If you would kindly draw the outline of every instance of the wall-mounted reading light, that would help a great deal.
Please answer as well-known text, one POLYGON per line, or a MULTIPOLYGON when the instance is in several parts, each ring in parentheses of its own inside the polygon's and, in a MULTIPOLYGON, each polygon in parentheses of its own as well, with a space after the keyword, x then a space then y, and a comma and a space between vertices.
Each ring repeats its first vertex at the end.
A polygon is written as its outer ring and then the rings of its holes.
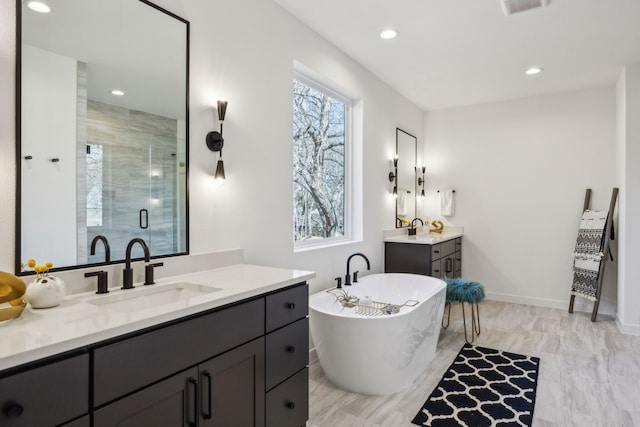
POLYGON ((421 192, 419 197, 423 199, 425 198, 425 186, 426 182, 425 179, 426 165, 422 165, 421 169, 422 173, 422 177, 418 177, 418 185, 422 187, 421 192))
POLYGON ((389 181, 394 183, 392 194, 395 197, 397 197, 397 173, 398 155, 394 156, 393 161, 394 171, 389 173, 388 178, 389 176, 389 181))
POLYGON ((206 137, 206 144, 209 149, 214 152, 220 152, 215 171, 215 179, 220 181, 225 180, 225 175, 222 154, 222 149, 224 144, 224 140, 222 135, 223 129, 223 123, 225 118, 227 105, 227 101, 219 101, 217 103, 218 118, 220 126, 220 132, 214 131, 208 133, 206 137))

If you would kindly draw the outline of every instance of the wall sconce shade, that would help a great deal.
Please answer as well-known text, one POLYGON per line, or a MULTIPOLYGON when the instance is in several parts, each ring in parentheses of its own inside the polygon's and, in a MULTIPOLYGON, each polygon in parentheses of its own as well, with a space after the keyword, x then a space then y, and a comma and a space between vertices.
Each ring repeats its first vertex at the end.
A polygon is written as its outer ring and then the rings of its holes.
POLYGON ((396 155, 393 159, 393 161, 394 171, 390 172, 389 173, 388 177, 390 182, 394 183, 392 194, 395 197, 397 197, 397 172, 398 156, 396 155))
POLYGON ((222 157, 220 157, 217 162, 216 170, 214 176, 216 180, 224 180, 226 179, 224 169, 224 165, 222 157))
POLYGON ((215 173, 214 175, 216 180, 225 180, 224 164, 222 157, 222 149, 224 145, 224 139, 222 135, 223 127, 223 123, 226 115, 227 101, 217 101, 218 118, 220 126, 220 132, 214 131, 209 132, 206 136, 206 145, 211 151, 220 153, 217 163, 215 173))
POLYGON ((422 187, 420 195, 420 198, 424 199, 425 197, 425 189, 424 189, 426 182, 425 177, 426 167, 424 164, 421 168, 422 173, 422 177, 418 177, 418 185, 422 187))

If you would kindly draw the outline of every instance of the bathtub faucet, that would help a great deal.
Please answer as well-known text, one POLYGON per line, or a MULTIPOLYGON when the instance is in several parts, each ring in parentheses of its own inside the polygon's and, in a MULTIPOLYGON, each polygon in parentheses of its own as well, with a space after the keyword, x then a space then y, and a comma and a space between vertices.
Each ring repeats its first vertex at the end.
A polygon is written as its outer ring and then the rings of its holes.
MULTIPOLYGON (((347 267, 344 286, 345 285, 351 285, 352 283, 351 281, 350 266, 351 259, 356 256, 359 256, 363 258, 366 262, 367 266, 367 270, 370 270, 370 263, 367 257, 362 253, 358 252, 353 254, 348 257, 347 263, 347 267)), ((357 282, 358 271, 356 271, 353 275, 353 283, 358 283, 357 282)))

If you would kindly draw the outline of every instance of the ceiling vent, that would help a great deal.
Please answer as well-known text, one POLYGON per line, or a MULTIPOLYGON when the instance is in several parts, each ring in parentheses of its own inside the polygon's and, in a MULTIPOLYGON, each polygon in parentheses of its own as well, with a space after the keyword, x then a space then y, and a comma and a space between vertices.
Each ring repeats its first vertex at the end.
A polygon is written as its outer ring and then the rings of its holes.
POLYGON ((506 16, 517 13, 522 12, 533 9, 548 6, 552 0, 501 0, 503 11, 506 16))

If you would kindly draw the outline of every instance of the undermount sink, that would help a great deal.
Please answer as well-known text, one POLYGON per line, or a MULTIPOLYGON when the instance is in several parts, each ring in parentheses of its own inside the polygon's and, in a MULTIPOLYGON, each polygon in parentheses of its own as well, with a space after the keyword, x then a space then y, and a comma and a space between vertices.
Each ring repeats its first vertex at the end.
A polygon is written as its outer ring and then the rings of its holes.
POLYGON ((186 282, 175 283, 141 286, 131 290, 118 290, 116 294, 94 298, 87 301, 90 304, 116 311, 127 312, 142 310, 189 299, 219 291, 223 289, 186 282))

